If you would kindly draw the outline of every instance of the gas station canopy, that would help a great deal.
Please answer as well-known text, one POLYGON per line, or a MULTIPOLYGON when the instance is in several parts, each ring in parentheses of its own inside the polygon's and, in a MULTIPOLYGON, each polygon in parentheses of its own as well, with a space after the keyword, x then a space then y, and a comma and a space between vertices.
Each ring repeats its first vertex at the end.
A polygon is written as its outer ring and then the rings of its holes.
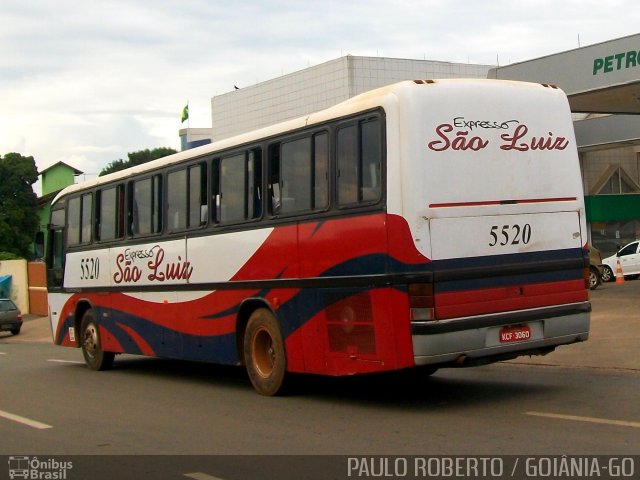
POLYGON ((573 112, 594 113, 640 114, 640 34, 629 36, 528 61, 491 69, 487 78, 519 80, 553 84, 563 89, 567 95, 573 112))

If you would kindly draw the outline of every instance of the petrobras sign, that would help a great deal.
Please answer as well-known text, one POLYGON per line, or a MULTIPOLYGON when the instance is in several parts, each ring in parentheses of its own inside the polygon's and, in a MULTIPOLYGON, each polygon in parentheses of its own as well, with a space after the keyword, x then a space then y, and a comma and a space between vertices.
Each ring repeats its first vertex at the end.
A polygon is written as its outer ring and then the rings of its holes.
POLYGON ((640 65, 640 50, 632 49, 631 50, 616 52, 600 57, 593 58, 593 64, 592 75, 600 75, 622 70, 627 69, 634 68, 640 65))
POLYGON ((636 34, 625 37, 583 47, 519 63, 491 69, 488 74, 488 78, 495 78, 527 81, 541 83, 551 83, 559 86, 569 95, 612 86, 628 82, 637 82, 640 78, 640 34, 636 34))

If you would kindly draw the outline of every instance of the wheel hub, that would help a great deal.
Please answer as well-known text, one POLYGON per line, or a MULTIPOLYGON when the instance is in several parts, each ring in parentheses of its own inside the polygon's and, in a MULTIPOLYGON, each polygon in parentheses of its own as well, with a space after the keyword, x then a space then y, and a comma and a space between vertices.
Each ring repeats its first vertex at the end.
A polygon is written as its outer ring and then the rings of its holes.
POLYGON ((97 336, 97 332, 93 326, 90 326, 85 329, 84 336, 84 342, 83 342, 86 353, 91 357, 94 357, 96 353, 98 341, 97 336))

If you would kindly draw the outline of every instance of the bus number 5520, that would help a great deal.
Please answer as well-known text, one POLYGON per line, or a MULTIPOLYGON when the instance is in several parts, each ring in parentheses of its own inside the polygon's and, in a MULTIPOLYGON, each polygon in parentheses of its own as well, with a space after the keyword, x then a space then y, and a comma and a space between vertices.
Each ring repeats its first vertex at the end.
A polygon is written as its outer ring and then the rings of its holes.
POLYGON ((496 225, 492 226, 489 234, 491 238, 488 246, 493 247, 498 245, 502 246, 511 245, 528 244, 531 238, 531 228, 530 224, 518 225, 520 224, 515 224, 511 225, 504 225, 500 226, 496 225))
POLYGON ((81 272, 80 280, 93 280, 99 278, 99 258, 81 258, 80 268, 81 272))

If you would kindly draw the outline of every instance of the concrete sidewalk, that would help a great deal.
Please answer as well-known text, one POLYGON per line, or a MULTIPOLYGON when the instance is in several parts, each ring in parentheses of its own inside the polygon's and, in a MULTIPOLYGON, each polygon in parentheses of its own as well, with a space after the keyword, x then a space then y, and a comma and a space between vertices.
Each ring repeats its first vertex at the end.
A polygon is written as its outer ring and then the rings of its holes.
MULTIPOLYGON (((521 357, 507 363, 530 364, 552 366, 640 371, 640 279, 621 283, 608 283, 591 292, 592 311, 590 337, 588 341, 577 344, 559 347, 553 352, 545 356, 521 357)), ((48 318, 26 315, 20 335, 14 336, 9 332, 0 332, 0 345, 4 343, 52 343, 52 335, 48 318)))
POLYGON ((542 365, 570 367, 581 367, 640 371, 640 280, 630 280, 623 283, 608 283, 591 292, 592 313, 589 340, 582 343, 559 347, 553 352, 545 356, 529 357, 521 357, 510 362, 513 363, 528 363, 542 365))

